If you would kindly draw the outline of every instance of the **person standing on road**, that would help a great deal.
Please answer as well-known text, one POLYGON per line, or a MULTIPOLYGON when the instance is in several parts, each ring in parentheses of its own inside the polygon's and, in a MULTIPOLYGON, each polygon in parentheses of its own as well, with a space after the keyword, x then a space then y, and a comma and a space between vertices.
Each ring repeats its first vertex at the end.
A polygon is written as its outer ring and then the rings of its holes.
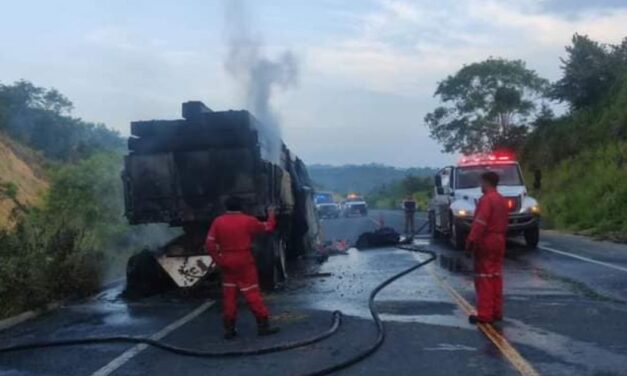
POLYGON ((485 323, 503 320, 503 280, 502 273, 506 242, 506 233, 508 222, 508 209, 506 200, 497 192, 499 177, 495 172, 487 172, 481 175, 481 186, 484 194, 479 201, 466 245, 466 250, 474 254, 475 287, 477 296, 477 314, 468 316, 470 324, 485 323))
POLYGON ((407 195, 403 203, 403 208, 405 215, 405 231, 406 235, 413 236, 415 229, 414 220, 415 214, 417 207, 417 203, 411 195, 407 195))
POLYGON ((225 332, 225 339, 231 339, 236 336, 237 294, 241 292, 257 321, 259 335, 270 335, 278 332, 279 328, 271 327, 269 323, 269 314, 262 297, 259 288, 257 271, 255 262, 252 252, 252 244, 254 236, 260 233, 273 231, 276 226, 276 222, 274 210, 268 209, 268 222, 263 222, 252 216, 242 213, 242 203, 237 197, 229 197, 225 204, 227 212, 214 220, 206 240, 206 249, 222 272, 223 300, 223 316, 225 332))

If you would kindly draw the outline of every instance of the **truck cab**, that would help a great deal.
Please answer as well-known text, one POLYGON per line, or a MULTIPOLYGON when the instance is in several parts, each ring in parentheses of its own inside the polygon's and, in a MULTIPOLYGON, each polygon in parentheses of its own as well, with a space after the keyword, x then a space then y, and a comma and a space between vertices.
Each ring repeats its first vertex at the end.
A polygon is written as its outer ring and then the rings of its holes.
POLYGON ((539 240, 539 230, 540 212, 537 200, 530 196, 527 191, 519 164, 512 155, 505 154, 491 154, 487 155, 463 157, 457 165, 443 168, 435 176, 434 196, 429 206, 429 220, 432 238, 443 238, 448 237, 457 249, 463 249, 473 220, 476 207, 482 195, 480 184, 481 174, 488 171, 496 172, 501 177, 497 188, 498 192, 506 198, 509 210, 508 236, 516 236, 523 235, 527 245, 531 248, 535 248, 539 240))

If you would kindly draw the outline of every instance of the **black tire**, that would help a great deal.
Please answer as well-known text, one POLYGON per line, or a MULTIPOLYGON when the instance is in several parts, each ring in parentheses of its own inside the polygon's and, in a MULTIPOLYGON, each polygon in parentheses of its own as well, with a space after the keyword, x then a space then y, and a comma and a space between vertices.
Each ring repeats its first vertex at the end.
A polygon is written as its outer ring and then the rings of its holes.
POLYGON ((437 240, 441 239, 441 234, 437 229, 435 221, 435 213, 431 210, 428 215, 429 224, 429 228, 431 237, 433 240, 437 240))
POLYGON ((454 217, 451 216, 451 220, 450 239, 452 244, 455 249, 461 251, 465 249, 466 237, 466 231, 459 225, 455 223, 454 217))
POLYGON ((539 227, 537 226, 532 228, 531 228, 524 231, 524 236, 526 244, 529 249, 536 249, 538 245, 539 241, 539 227))
POLYGON ((265 245, 257 255, 257 266, 259 277, 260 286, 263 290, 270 291, 276 290, 287 278, 286 267, 286 255, 285 242, 277 236, 266 236, 265 245))
POLYGON ((142 251, 130 257, 127 263, 126 276, 126 286, 123 295, 125 298, 136 299, 150 296, 162 293, 174 287, 174 283, 167 273, 163 270, 152 252, 143 249, 142 251))

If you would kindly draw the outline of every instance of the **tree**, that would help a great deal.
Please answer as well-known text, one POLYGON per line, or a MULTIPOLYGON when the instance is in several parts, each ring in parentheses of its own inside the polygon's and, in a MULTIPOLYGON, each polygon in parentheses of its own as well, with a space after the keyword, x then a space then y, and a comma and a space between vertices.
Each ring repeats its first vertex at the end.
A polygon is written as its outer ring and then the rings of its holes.
POLYGON ((408 175, 400 182, 402 187, 405 195, 412 194, 418 192, 426 192, 431 189, 433 185, 430 177, 424 177, 408 175))
POLYGON ((536 110, 536 103, 544 97, 549 85, 547 80, 540 77, 533 71, 526 68, 524 62, 517 60, 513 61, 496 58, 491 58, 482 62, 465 66, 458 72, 439 83, 435 94, 444 104, 425 116, 425 121, 430 130, 431 137, 442 143, 445 152, 460 151, 464 153, 486 152, 499 148, 516 148, 520 146, 527 133, 536 110))
POLYGON ((569 103, 572 109, 576 110, 596 104, 605 97, 607 93, 624 71, 627 63, 627 38, 619 45, 610 45, 597 42, 584 35, 575 34, 572 38, 572 45, 566 47, 567 57, 560 59, 562 63, 563 77, 553 85, 550 95, 553 99, 569 103))
POLYGON ((0 85, 0 102, 6 103, 12 111, 16 112, 27 109, 36 109, 52 111, 57 114, 69 114, 73 107, 72 102, 57 90, 53 88, 47 89, 33 85, 30 81, 20 80, 11 85, 0 85))
POLYGON ((121 151, 124 147, 124 142, 117 132, 107 128, 103 125, 90 123, 70 116, 73 105, 69 99, 55 89, 47 89, 36 86, 27 81, 22 80, 10 85, 0 85, 0 129, 16 140, 43 153, 48 158, 65 161, 76 161, 97 153, 107 151, 121 151))

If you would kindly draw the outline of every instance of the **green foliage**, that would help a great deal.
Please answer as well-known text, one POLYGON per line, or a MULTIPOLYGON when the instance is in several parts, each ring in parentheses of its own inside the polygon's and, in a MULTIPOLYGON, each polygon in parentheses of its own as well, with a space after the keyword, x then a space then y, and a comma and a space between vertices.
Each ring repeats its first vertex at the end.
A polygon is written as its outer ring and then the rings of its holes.
POLYGON ((3 198, 8 198, 12 200, 17 200, 18 188, 16 184, 12 182, 1 182, 0 180, 0 200, 3 198))
POLYGON ((106 260, 105 251, 111 252, 115 245, 115 241, 129 231, 123 222, 120 186, 118 173, 121 160, 116 154, 104 154, 91 157, 76 165, 62 165, 52 172, 51 187, 43 206, 31 210, 19 217, 15 229, 1 231, 0 236, 0 250, 3 262, 0 266, 0 293, 3 297, 0 307, 0 316, 43 305, 57 299, 72 295, 82 296, 95 290, 100 284, 106 260))
POLYGON ((124 143, 117 133, 108 129, 104 125, 85 122, 80 119, 69 116, 73 106, 70 100, 54 89, 46 89, 38 87, 27 81, 19 81, 11 85, 0 85, 0 129, 18 141, 43 152, 46 157, 63 161, 76 161, 98 152, 114 150, 122 150, 124 143))
POLYGON ((526 68, 525 62, 491 58, 482 62, 465 66, 453 76, 448 77, 438 85, 435 95, 439 97, 444 104, 425 116, 425 121, 431 132, 431 137, 440 142, 446 152, 460 151, 464 153, 485 152, 500 148, 518 148, 523 142, 537 110, 537 101, 544 96, 549 82, 540 77, 533 71, 526 68))
POLYGON ((95 125, 67 116, 72 108, 71 102, 56 90, 39 88, 26 81, 21 81, 9 86, 0 85, 0 130, 20 142, 40 150, 47 156, 57 160, 48 166, 49 190, 40 206, 26 208, 17 201, 17 185, 0 180, 0 198, 12 199, 21 210, 15 214, 15 228, 0 230, 0 317, 43 306, 50 302, 72 296, 83 296, 97 290, 101 282, 122 275, 127 257, 142 248, 158 246, 178 234, 159 225, 130 227, 123 216, 123 196, 120 172, 122 165, 122 140, 117 134, 100 125, 95 125))
POLYGON ((367 196, 367 198, 370 207, 382 209, 399 209, 403 200, 408 196, 412 196, 417 202, 419 209, 425 210, 426 209, 433 190, 433 181, 431 177, 425 177, 408 175, 401 180, 380 186, 367 196))
POLYGON ((575 34, 572 39, 572 45, 566 47, 567 57, 562 60, 563 77, 552 86, 551 97, 560 101, 568 102, 573 110, 581 109, 599 104, 606 96, 612 86, 622 75, 624 67, 627 62, 627 38, 619 45, 607 45, 592 40, 586 36, 575 34))
POLYGON ((331 191, 339 193, 343 195, 352 192, 357 192, 368 197, 373 190, 377 189, 382 185, 388 185, 402 180, 406 175, 422 176, 422 177, 435 175, 436 170, 431 168, 415 168, 403 169, 377 164, 369 164, 367 165, 352 165, 338 166, 316 165, 308 166, 308 170, 318 189, 331 191))
POLYGON ((608 89, 607 96, 603 101, 593 106, 584 108, 556 119, 545 119, 530 135, 521 153, 523 161, 528 165, 537 167, 552 166, 567 158, 573 158, 585 150, 606 144, 610 141, 625 140, 627 136, 627 63, 623 77, 615 81, 613 87, 608 89))
POLYGON ((0 317, 25 310, 42 306, 49 302, 71 296, 82 296, 94 292, 104 280, 122 275, 127 257, 142 248, 161 244, 175 236, 175 232, 156 226, 129 226, 123 216, 123 200, 122 187, 119 175, 123 157, 116 153, 104 153, 92 156, 76 164, 58 165, 51 173, 50 189, 41 207, 32 208, 18 217, 16 227, 10 230, 0 230, 0 290, 0 317))
POLYGON ((620 63, 607 61, 612 54, 625 56, 626 42, 621 46, 606 46, 575 34, 572 47, 568 49, 570 56, 565 62, 564 77, 555 85, 561 92, 561 99, 570 101, 573 111, 559 118, 546 117, 537 123, 536 128, 529 137, 522 151, 522 160, 528 170, 542 169, 543 185, 538 195, 546 218, 557 227, 626 241, 627 227, 627 187, 624 183, 627 179, 627 58, 620 63))
POLYGON ((601 235, 620 240, 627 241, 627 217, 624 213, 627 209, 627 185, 623 183, 627 180, 627 169, 624 161, 627 156, 627 142, 620 143, 612 142, 606 145, 582 152, 574 157, 566 159, 546 170, 544 184, 540 198, 544 208, 545 214, 558 227, 594 235, 601 235))

